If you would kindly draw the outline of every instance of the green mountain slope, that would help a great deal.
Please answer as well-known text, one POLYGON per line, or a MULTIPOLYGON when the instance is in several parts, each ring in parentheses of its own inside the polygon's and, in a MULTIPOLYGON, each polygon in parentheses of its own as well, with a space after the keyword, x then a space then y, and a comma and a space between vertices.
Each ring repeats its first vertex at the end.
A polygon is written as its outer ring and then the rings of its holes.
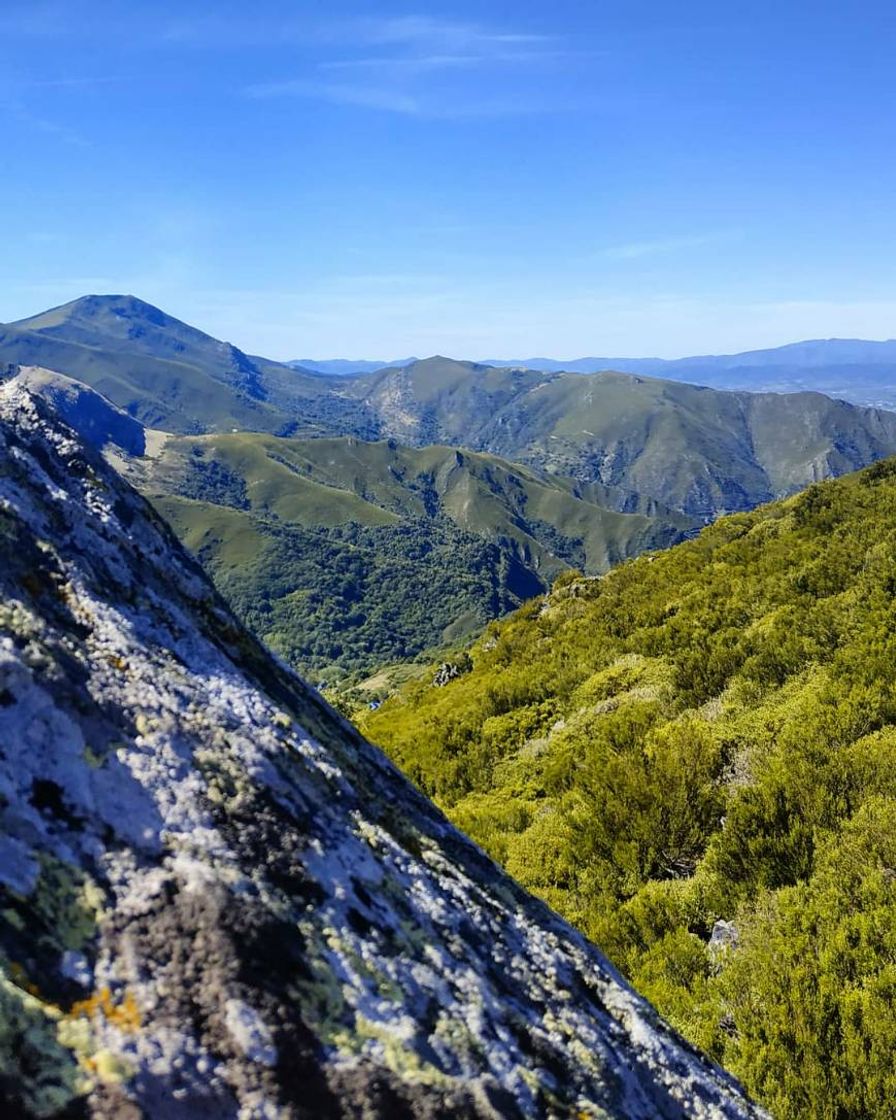
POLYGON ((480 447, 479 433, 496 413, 547 380, 550 376, 532 370, 502 369, 436 356, 416 361, 403 368, 387 368, 374 374, 361 376, 347 383, 347 390, 367 404, 379 420, 383 434, 409 444, 446 443, 480 447))
MULTIPOLYGON (((368 442, 351 438, 302 440, 245 434, 169 440, 153 469, 153 477, 195 498, 208 498, 207 464, 214 459, 220 471, 236 477, 244 488, 247 508, 308 526, 352 522, 383 525, 404 517, 446 516, 462 528, 512 547, 521 561, 549 578, 572 563, 589 572, 605 571, 612 564, 674 534, 658 533, 654 521, 646 516, 620 514, 597 505, 589 491, 569 480, 543 475, 492 456, 441 446, 407 448, 390 441, 368 442)), ((665 520, 676 530, 691 528, 688 519, 668 513, 665 520)))
POLYGON ((784 395, 727 392, 613 372, 589 375, 492 368, 437 358, 355 379, 352 389, 375 412, 380 432, 408 442, 439 441, 458 443, 602 487, 606 500, 617 509, 650 511, 650 500, 706 520, 786 495, 814 481, 848 472, 896 451, 896 415, 808 393, 784 395))
POLYGON ((0 362, 56 369, 87 384, 148 426, 183 432, 238 429, 316 432, 364 428, 356 406, 329 392, 328 382, 320 376, 247 355, 229 343, 221 342, 132 296, 88 296, 31 318, 0 327, 0 362))
POLYGON ((382 664, 467 635, 545 588, 556 575, 573 565, 597 573, 638 552, 673 542, 692 526, 684 517, 669 515, 663 520, 608 511, 579 495, 571 481, 547 478, 495 458, 445 447, 405 448, 391 442, 363 442, 351 438, 300 440, 245 434, 169 438, 156 458, 141 461, 131 473, 215 576, 217 583, 254 630, 295 664, 316 674, 365 673, 382 664))
POLYGON ((896 690, 896 462, 891 460, 840 480, 814 485, 797 497, 723 519, 690 542, 625 564, 601 579, 561 581, 551 595, 492 625, 472 652, 472 670, 440 688, 419 680, 362 721, 365 730, 499 862, 592 937, 681 1030, 737 1073, 780 1119, 893 1117, 892 1056, 896 1035, 896 690))
POLYGON ((54 368, 91 386, 146 426, 184 434, 245 430, 302 437, 354 436, 367 440, 390 438, 415 447, 437 444, 465 447, 577 480, 583 497, 621 512, 660 513, 671 508, 703 522, 792 492, 816 480, 854 470, 896 451, 896 415, 807 393, 785 395, 729 392, 620 373, 580 374, 496 367, 436 357, 355 377, 322 374, 248 355, 131 296, 89 296, 0 329, 0 362, 54 368))
POLYGON ((598 504, 599 489, 541 475, 491 456, 444 447, 409 449, 392 442, 366 442, 351 438, 299 440, 252 433, 183 437, 148 429, 81 382, 41 368, 23 367, 14 376, 52 402, 59 414, 155 501, 256 633, 294 664, 324 683, 356 679, 383 665, 468 636, 545 588, 556 575, 572 566, 597 573, 635 553, 669 544, 695 528, 691 520, 665 510, 655 517, 621 514, 598 504))

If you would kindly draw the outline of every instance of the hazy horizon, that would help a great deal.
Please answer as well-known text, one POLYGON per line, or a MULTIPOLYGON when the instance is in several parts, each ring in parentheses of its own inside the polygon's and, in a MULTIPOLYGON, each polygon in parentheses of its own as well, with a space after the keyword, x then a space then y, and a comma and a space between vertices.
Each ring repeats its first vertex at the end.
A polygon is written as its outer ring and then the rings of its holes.
MULTIPOLYGON (((239 339, 217 334, 198 323, 191 321, 170 307, 154 305, 160 310, 188 325, 236 346, 245 352, 278 361, 320 363, 344 361, 348 363, 367 362, 380 364, 384 366, 434 357, 444 357, 454 360, 480 363, 499 362, 549 361, 574 363, 589 359, 674 361, 687 358, 722 357, 807 343, 840 341, 879 343, 894 342, 894 338, 868 338, 837 336, 789 339, 780 343, 761 347, 749 346, 743 350, 714 352, 700 351, 672 355, 656 353, 611 354, 594 349, 579 354, 560 357, 549 353, 471 355, 437 350, 427 353, 372 357, 366 354, 355 356, 338 353, 321 356, 301 355, 281 356, 262 350, 252 350, 241 344, 239 339)), ((34 309, 22 318, 27 319, 87 297, 97 296, 101 298, 130 297, 151 303, 135 292, 83 293, 61 303, 34 309)), ((19 320, 6 319, 0 323, 9 325, 19 320)))

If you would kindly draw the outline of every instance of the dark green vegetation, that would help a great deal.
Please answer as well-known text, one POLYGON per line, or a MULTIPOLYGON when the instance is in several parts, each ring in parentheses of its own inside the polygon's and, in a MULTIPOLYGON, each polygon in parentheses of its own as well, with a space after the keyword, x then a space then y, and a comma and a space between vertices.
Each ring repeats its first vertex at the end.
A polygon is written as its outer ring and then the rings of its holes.
POLYGON ((218 585, 250 627, 292 663, 325 684, 363 676, 379 666, 472 633, 546 588, 553 577, 573 564, 598 572, 637 552, 679 540, 689 521, 673 514, 661 519, 606 510, 585 499, 569 481, 546 478, 493 457, 442 447, 408 449, 391 442, 368 443, 352 439, 300 440, 244 434, 168 439, 159 457, 136 464, 140 484, 215 578, 218 585))
POLYGON ((439 688, 422 679, 363 719, 364 730, 492 856, 595 940, 673 1023, 742 1079, 780 1120, 855 1120, 896 1116, 896 697, 896 462, 890 461, 749 513, 732 515, 663 555, 645 555, 596 580, 561 576, 553 593, 489 628, 472 652, 472 669, 439 688))

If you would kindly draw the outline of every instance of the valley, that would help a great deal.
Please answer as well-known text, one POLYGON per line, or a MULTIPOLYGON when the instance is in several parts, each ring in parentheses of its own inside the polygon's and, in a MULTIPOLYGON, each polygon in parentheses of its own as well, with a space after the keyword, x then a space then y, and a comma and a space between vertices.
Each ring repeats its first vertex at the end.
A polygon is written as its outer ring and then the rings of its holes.
POLYGON ((807 392, 785 395, 720 391, 627 373, 588 374, 495 367, 437 357, 359 375, 310 371, 250 356, 131 296, 90 296, 0 329, 0 358, 13 368, 56 370, 60 377, 32 372, 29 376, 88 440, 108 451, 131 481, 142 488, 204 564, 245 622, 290 663, 325 688, 347 689, 383 666, 469 639, 487 623, 547 589, 558 574, 571 568, 596 575, 644 551, 667 547, 723 514, 747 509, 896 452, 896 415, 807 392))

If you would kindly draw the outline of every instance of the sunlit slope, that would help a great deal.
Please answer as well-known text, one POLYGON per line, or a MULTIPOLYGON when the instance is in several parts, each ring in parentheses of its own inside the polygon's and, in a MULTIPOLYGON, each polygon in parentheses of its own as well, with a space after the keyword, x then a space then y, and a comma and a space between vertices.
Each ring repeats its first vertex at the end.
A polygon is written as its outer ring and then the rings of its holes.
POLYGON ((835 400, 814 393, 778 394, 737 393, 613 372, 584 375, 494 368, 431 358, 406 367, 356 379, 353 389, 376 414, 381 433, 412 443, 427 441, 459 443, 603 487, 606 502, 618 509, 650 511, 651 501, 706 519, 785 495, 816 480, 850 471, 896 451, 896 415, 835 400))
POLYGON ((746 514, 730 516, 666 553, 641 557, 597 580, 571 581, 491 628, 472 651, 473 670, 438 689, 430 675, 364 718, 364 729, 496 859, 594 938, 679 1027, 740 1075, 780 1118, 891 1116, 896 993, 892 983, 896 922, 896 689, 896 463, 891 460, 746 514))

